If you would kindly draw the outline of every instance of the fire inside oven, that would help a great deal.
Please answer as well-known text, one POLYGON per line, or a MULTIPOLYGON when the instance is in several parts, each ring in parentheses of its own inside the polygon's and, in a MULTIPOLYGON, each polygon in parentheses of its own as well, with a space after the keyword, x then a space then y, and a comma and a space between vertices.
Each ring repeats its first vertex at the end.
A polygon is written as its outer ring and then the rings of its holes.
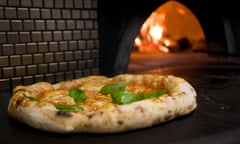
POLYGON ((151 14, 143 24, 141 28, 139 33, 135 39, 134 44, 134 50, 140 52, 160 52, 165 53, 182 51, 187 49, 196 50, 207 50, 207 45, 206 45, 204 33, 200 24, 196 17, 187 7, 176 1, 170 1, 158 7, 155 11, 154 10, 151 14))
MULTIPOLYGON (((163 61, 158 61, 158 63, 162 63, 166 67, 167 62, 178 63, 180 59, 185 66, 193 60, 213 60, 207 55, 211 54, 224 55, 230 56, 240 54, 239 45, 239 26, 239 21, 237 21, 234 9, 226 11, 227 8, 231 8, 232 4, 228 3, 224 5, 218 5, 214 2, 209 2, 198 0, 194 1, 188 0, 181 1, 167 0, 161 0, 157 1, 153 0, 144 0, 136 1, 132 4, 121 1, 113 2, 106 0, 100 2, 99 8, 100 26, 100 70, 102 74, 109 75, 113 75, 121 73, 131 72, 135 71, 137 66, 149 66, 149 68, 153 68, 150 62, 146 62, 156 57, 162 59, 166 57, 163 61), (141 59, 144 64, 141 65, 137 59, 141 59), (106 4, 113 5, 110 7, 106 4), (120 7, 113 7, 117 5, 120 7), (169 58, 173 57, 177 59, 169 58)), ((161 67, 163 65, 157 65, 157 67, 161 67)))
MULTIPOLYGON (((196 53, 192 58, 191 64, 196 58, 203 57, 203 53, 197 53, 198 52, 206 52, 208 49, 203 29, 197 18, 191 10, 187 7, 181 3, 176 1, 168 1, 161 5, 155 10, 151 13, 149 17, 145 20, 140 29, 138 34, 134 40, 133 47, 131 54, 130 61, 128 65, 128 72, 138 72, 145 69, 150 69, 167 66, 170 67, 175 63, 180 64, 177 63, 179 55, 186 58, 192 56, 193 53, 196 53), (149 59, 155 59, 155 67, 147 64, 146 61, 149 61, 149 59), (140 59, 145 60, 142 63, 140 59)), ((184 64, 187 64, 187 61, 184 61, 184 64)), ((194 65, 198 64, 195 61, 194 65)), ((153 63, 152 61, 148 63, 153 63)))

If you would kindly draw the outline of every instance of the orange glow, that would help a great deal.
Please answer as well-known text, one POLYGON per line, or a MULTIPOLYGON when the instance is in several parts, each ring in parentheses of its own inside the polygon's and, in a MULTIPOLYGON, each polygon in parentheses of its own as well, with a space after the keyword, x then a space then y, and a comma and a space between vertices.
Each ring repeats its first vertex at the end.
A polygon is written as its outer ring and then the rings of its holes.
POLYGON ((163 14, 159 14, 155 12, 154 11, 151 15, 145 22, 142 26, 140 32, 140 34, 136 37, 134 46, 135 45, 138 49, 138 51, 143 52, 148 52, 154 50, 158 50, 162 52, 169 52, 168 48, 162 45, 163 44, 164 44, 167 46, 169 44, 165 44, 166 43, 162 41, 164 28, 163 24, 165 19, 165 15, 163 14))
POLYGON ((163 28, 159 25, 154 25, 156 26, 151 26, 149 32, 149 33, 152 38, 154 43, 158 43, 158 42, 162 37, 163 28))
POLYGON ((169 41, 168 39, 164 41, 164 43, 166 46, 170 46, 170 39, 169 41))
POLYGON ((166 47, 162 45, 159 45, 158 49, 163 52, 165 53, 169 53, 169 49, 166 47))
POLYGON ((203 31, 200 24, 193 13, 186 7, 180 3, 175 1, 169 1, 162 5, 154 11, 150 15, 143 24, 139 32, 139 33, 134 42, 134 45, 137 51, 142 52, 159 51, 164 53, 173 52, 177 52, 187 48, 186 45, 181 45, 181 40, 186 40, 189 44, 193 50, 206 49, 205 39, 203 31))
POLYGON ((134 44, 138 46, 141 45, 141 41, 139 37, 137 37, 134 42, 136 43, 134 44))

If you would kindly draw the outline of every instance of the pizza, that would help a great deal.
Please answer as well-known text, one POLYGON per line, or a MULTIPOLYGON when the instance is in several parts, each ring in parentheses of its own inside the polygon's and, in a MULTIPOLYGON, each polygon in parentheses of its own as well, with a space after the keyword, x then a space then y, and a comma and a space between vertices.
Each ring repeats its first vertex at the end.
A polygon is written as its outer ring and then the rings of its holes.
POLYGON ((70 80, 63 81, 52 84, 48 82, 37 82, 30 85, 20 85, 15 87, 14 89, 8 105, 8 114, 15 119, 33 128, 49 132, 62 133, 112 133, 130 131, 153 126, 190 113, 197 108, 196 92, 192 85, 183 78, 172 75, 144 74, 120 74, 112 77, 108 77, 100 75, 93 75, 70 80))

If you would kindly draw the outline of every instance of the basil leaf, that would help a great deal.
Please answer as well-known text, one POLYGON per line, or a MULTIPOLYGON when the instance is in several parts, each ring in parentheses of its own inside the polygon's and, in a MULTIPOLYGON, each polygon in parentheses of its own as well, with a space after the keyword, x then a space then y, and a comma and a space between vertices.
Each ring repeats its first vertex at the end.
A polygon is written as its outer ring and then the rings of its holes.
POLYGON ((72 105, 68 105, 58 104, 53 105, 55 106, 55 108, 61 111, 74 112, 80 111, 84 110, 84 108, 80 106, 72 105))
POLYGON ((128 83, 129 82, 116 82, 108 84, 101 88, 101 90, 99 92, 102 94, 111 94, 115 92, 122 91, 124 91, 126 86, 128 83))
POLYGON ((73 88, 69 90, 69 95, 73 98, 76 103, 82 102, 86 100, 87 98, 87 97, 84 91, 80 89, 77 88, 73 88))
POLYGON ((149 93, 136 94, 129 92, 125 89, 128 83, 129 82, 116 82, 108 84, 101 88, 101 90, 99 92, 102 94, 110 94, 112 99, 112 102, 118 104, 128 104, 137 101, 149 98, 157 97, 167 93, 167 90, 165 89, 158 90, 153 92, 149 93))
POLYGON ((157 91, 150 93, 146 93, 140 94, 139 93, 140 97, 142 97, 142 99, 152 98, 161 96, 162 95, 167 93, 167 90, 165 89, 160 89, 162 90, 157 90, 157 91))
POLYGON ((112 102, 118 104, 129 104, 133 102, 145 99, 151 98, 158 97, 162 95, 167 93, 167 90, 165 89, 161 89, 163 90, 158 90, 151 93, 147 93, 137 94, 131 93, 125 90, 123 90, 111 93, 112 102))
POLYGON ((114 103, 121 104, 128 104, 139 100, 139 96, 136 94, 131 93, 127 91, 122 91, 124 90, 120 91, 119 91, 111 93, 112 102, 114 103))
POLYGON ((40 100, 38 98, 30 96, 28 96, 24 93, 23 92, 24 97, 25 97, 31 100, 39 102, 40 100))

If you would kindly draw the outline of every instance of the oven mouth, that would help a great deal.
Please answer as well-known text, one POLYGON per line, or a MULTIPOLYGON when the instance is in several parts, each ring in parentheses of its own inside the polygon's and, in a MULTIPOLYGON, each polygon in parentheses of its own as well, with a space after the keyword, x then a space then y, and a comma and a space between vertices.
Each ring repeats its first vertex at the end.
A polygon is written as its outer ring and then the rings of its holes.
MULTIPOLYGON (((109 8, 108 6, 104 7, 104 1, 101 9, 100 18, 102 13, 105 21, 100 21, 101 31, 103 31, 100 42, 100 69, 103 74, 112 76, 121 73, 132 72, 131 68, 132 62, 139 63, 132 59, 132 52, 134 48, 134 42, 139 33, 140 29, 143 24, 153 11, 169 2, 176 2, 174 1, 149 1, 141 0, 135 5, 124 6, 124 2, 119 2, 121 8, 109 8), (121 13, 115 12, 120 11, 121 13)), ((239 23, 231 17, 232 11, 224 13, 222 7, 217 7, 215 11, 212 11, 212 7, 215 6, 215 3, 199 2, 193 3, 187 0, 180 3, 188 8, 198 20, 205 35, 205 41, 208 49, 196 50, 196 57, 192 57, 197 61, 197 60, 203 59, 204 63, 209 62, 209 66, 205 63, 205 67, 214 67, 228 65, 228 67, 238 67, 239 63, 238 62, 240 53, 239 46, 236 40, 238 39, 237 32, 233 29, 238 29, 235 24, 239 23), (199 9, 199 7, 206 7, 203 9, 199 9), (208 55, 206 57, 201 55, 208 55)), ((182 66, 195 67, 198 65, 200 67, 204 67, 199 64, 188 64, 188 60, 190 60, 192 53, 184 49, 181 53, 167 54, 163 57, 167 59, 170 54, 173 58, 171 63, 177 65, 178 67, 182 66), (180 62, 180 64, 177 64, 180 57, 184 58, 180 62), (186 54, 187 59, 182 56, 186 54), (182 62, 186 60, 186 64, 182 62)), ((153 69, 152 65, 145 63, 141 65, 146 65, 153 69)), ((159 66, 167 67, 167 64, 162 63, 159 66)), ((186 39, 182 47, 188 46, 187 45, 186 39)), ((171 61, 170 59, 164 61, 171 61)), ((229 8, 229 5, 225 6, 229 8)), ((183 42, 184 38, 182 38, 183 42)))

